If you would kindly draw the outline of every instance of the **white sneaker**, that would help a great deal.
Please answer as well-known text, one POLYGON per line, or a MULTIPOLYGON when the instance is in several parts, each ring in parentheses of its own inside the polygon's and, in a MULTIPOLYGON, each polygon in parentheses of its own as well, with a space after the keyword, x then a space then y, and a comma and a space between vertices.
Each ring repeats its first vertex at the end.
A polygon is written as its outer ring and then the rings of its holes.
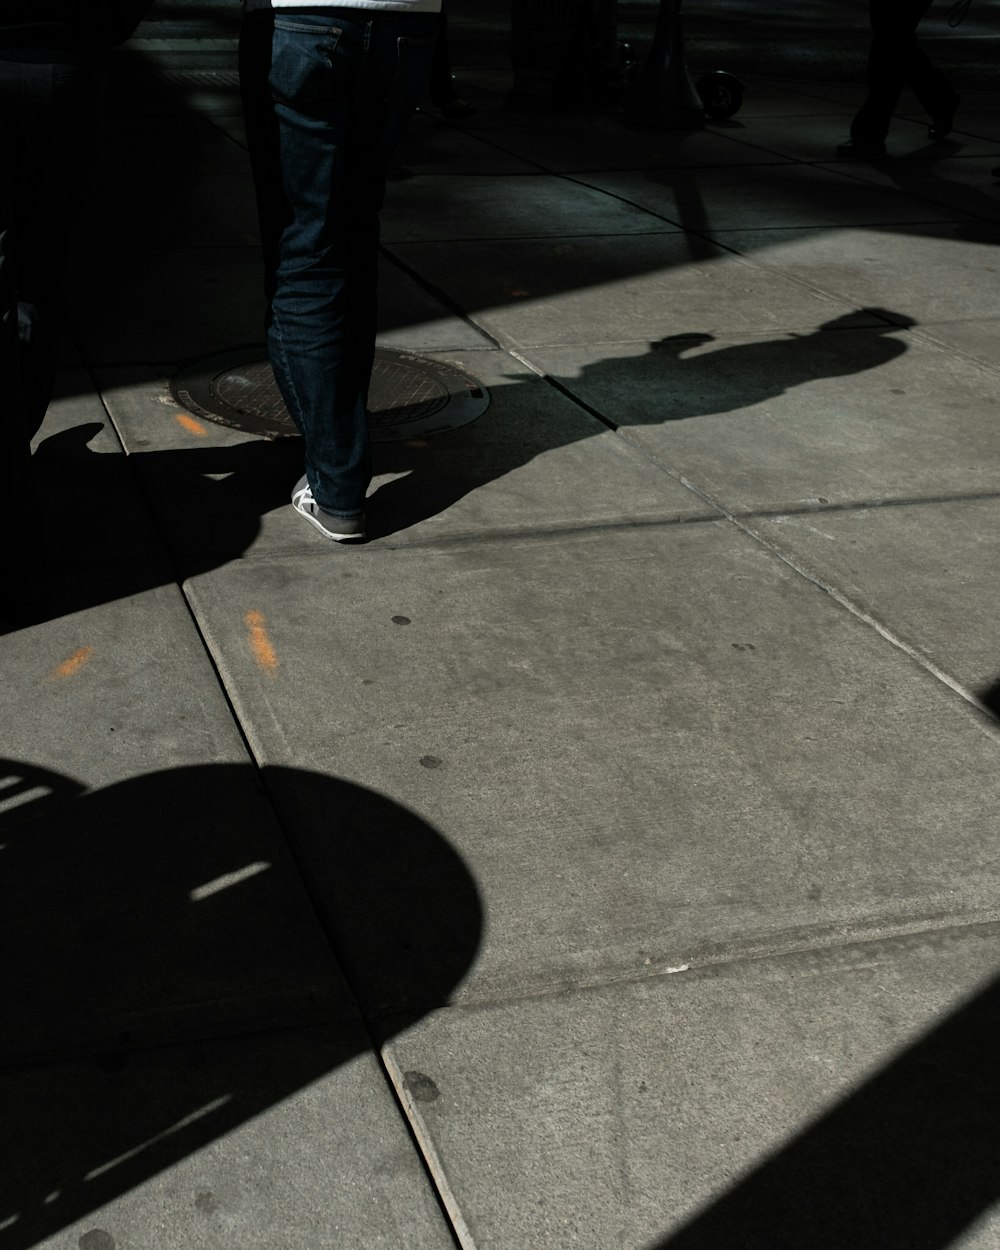
POLYGON ((314 497, 305 475, 296 484, 290 497, 294 509, 308 521, 327 538, 339 542, 359 541, 365 539, 365 520, 364 515, 354 518, 341 518, 326 512, 320 507, 314 497))

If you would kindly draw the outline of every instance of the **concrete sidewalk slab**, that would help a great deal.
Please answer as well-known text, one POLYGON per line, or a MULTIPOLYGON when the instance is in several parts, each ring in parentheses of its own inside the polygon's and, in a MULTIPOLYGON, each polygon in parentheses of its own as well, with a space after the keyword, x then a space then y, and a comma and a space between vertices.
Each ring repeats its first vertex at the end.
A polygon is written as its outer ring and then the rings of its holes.
MULTIPOLYGON (((660 473, 598 421, 505 353, 494 350, 426 357, 462 369, 489 390, 491 406, 475 422, 435 437, 375 445, 370 537, 398 544, 599 524, 627 524, 715 514, 700 498, 660 473)), ((329 544, 294 514, 288 503, 292 486, 301 474, 303 451, 298 439, 269 442, 186 415, 168 393, 164 379, 149 373, 144 381, 132 371, 102 374, 103 392, 168 545, 186 577, 246 554, 258 557, 307 553, 330 559, 329 544)))
POLYGON ((538 174, 539 167, 498 147, 491 134, 479 134, 480 114, 458 124, 444 122, 428 111, 417 113, 412 119, 392 159, 389 176, 390 187, 388 201, 391 206, 396 183, 417 175, 452 175, 460 177, 491 175, 495 177, 538 174))
POLYGON ((528 1250, 539 1245, 654 1250, 769 1250, 783 1244, 826 1250, 865 1245, 901 1250, 920 1245, 990 1250, 1000 1235, 991 1156, 997 1104, 992 1058, 998 1008, 999 936, 995 925, 714 966, 556 997, 444 1010, 388 1045, 389 1059, 431 1157, 438 1183, 460 1210, 477 1250, 528 1250))
POLYGON ((6 1250, 130 1247, 154 1242, 165 1250, 217 1250, 221 1246, 272 1250, 276 1247, 362 1246, 374 1250, 449 1250, 454 1244, 381 1071, 360 1028, 300 1030, 0 1074, 5 1112, 0 1130, 0 1147, 8 1161, 0 1187, 0 1245, 6 1250))
POLYGON ((663 224, 642 209, 566 180, 546 174, 538 173, 501 179, 485 175, 439 176, 420 175, 397 186, 383 213, 382 239, 387 246, 416 242, 443 240, 451 241, 583 235, 621 236, 663 230, 663 224))
POLYGON ((997 161, 997 156, 971 157, 947 160, 869 164, 853 163, 827 167, 862 181, 886 188, 895 188, 913 198, 914 207, 936 205, 948 210, 949 219, 960 220, 971 217, 993 222, 1000 214, 1000 195, 991 172, 997 161))
MULTIPOLYGON (((849 137, 850 112, 842 115, 754 118, 738 135, 733 131, 725 131, 730 138, 787 159, 811 162, 836 159, 836 147, 849 137)), ((895 117, 886 145, 888 155, 878 161, 909 160, 937 160, 941 156, 942 144, 929 140, 926 120, 918 121, 895 117)), ((992 155, 1000 151, 996 141, 968 135, 961 135, 961 155, 966 156, 992 155)))
POLYGON ((834 586, 969 690, 982 695, 1000 682, 1000 636, 988 589, 998 572, 995 537, 1000 519, 1000 496, 986 498, 932 498, 906 506, 754 519, 753 528, 825 583, 834 586))
POLYGON ((613 108, 512 99, 499 3, 470 21, 491 68, 468 89, 480 112, 460 127, 419 116, 393 174, 386 223, 407 237, 383 272, 382 340, 458 363, 492 391, 488 413, 454 433, 379 449, 370 544, 352 550, 328 545, 287 506, 302 451, 190 419, 163 390, 176 365, 262 339, 260 253, 238 241, 254 220, 231 53, 172 42, 132 53, 97 191, 95 229, 72 277, 80 357, 101 385, 67 372, 47 485, 96 531, 70 534, 59 555, 90 595, 5 638, 7 781, 0 784, 15 954, 4 969, 12 1004, 0 1139, 13 1157, 0 1216, 0 1246, 372 1246, 545 1248, 569 1242, 644 1250, 911 1248, 993 1244, 997 918, 997 723, 962 685, 996 708, 987 551, 995 506, 994 97, 966 98, 954 142, 932 145, 911 100, 889 138, 896 159, 867 166, 835 158, 863 89, 864 5, 856 0, 858 82, 749 83, 738 116, 691 133, 627 129, 613 108), (860 492, 898 507, 852 508, 860 492), (418 241, 444 226, 463 243, 418 241), (898 1052, 934 1024, 929 1048, 898 1052))
POLYGON ((328 950, 183 601, 173 584, 139 594, 111 596, 99 607, 54 619, 6 637, 3 826, 6 901, 4 930, 17 953, 1 970, 6 1001, 14 1005, 2 1037, 5 1060, 84 1052, 255 1027, 353 1016, 354 1008, 328 950))
MULTIPOLYGON (((839 935, 929 923, 942 912, 969 920, 994 913, 997 883, 992 853, 996 742, 968 704, 747 536, 720 522, 401 550, 334 552, 325 567, 307 556, 232 566, 193 580, 187 589, 201 628, 259 759, 334 773, 409 805, 453 843, 483 891, 488 921, 481 953, 455 1001, 483 1001, 632 976, 718 954, 823 944, 839 935), (242 619, 247 607, 262 613, 277 662, 269 672, 255 660, 242 619)), ((405 979, 351 936, 365 909, 338 899, 339 939, 366 1010, 383 1010, 405 991, 405 979)))
POLYGON ((902 224, 881 229, 760 231, 719 231, 719 242, 753 257, 756 262, 858 306, 895 310, 918 326, 961 319, 997 316, 995 254, 1000 232, 988 224, 927 224, 918 226, 902 224))
POLYGON ((505 116, 494 122, 488 132, 482 124, 483 132, 505 151, 541 166, 555 174, 619 169, 654 168, 742 167, 750 165, 780 163, 782 156, 735 140, 730 132, 630 129, 617 120, 595 119, 588 124, 571 115, 560 125, 559 118, 531 119, 530 115, 521 123, 510 124, 505 116))
POLYGON ((632 342, 696 332, 731 334, 779 330, 810 330, 841 315, 860 326, 872 323, 872 318, 776 272, 737 257, 696 236, 686 235, 667 225, 670 232, 620 238, 602 237, 494 242, 486 255, 474 244, 399 244, 391 250, 471 314, 475 323, 503 343, 523 349, 547 345, 594 344, 596 316, 601 341, 632 342))
MULTIPOLYGON (((835 167, 825 170, 797 165, 755 166, 742 171, 735 182, 731 170, 663 171, 587 176, 588 184, 692 230, 711 233, 726 229, 778 229, 809 226, 841 227, 928 220, 928 206, 896 191, 864 189, 838 175, 835 167)), ((940 220, 968 219, 967 213, 943 212, 940 220)))
POLYGON ((990 414, 997 383, 994 372, 886 323, 879 329, 838 328, 832 325, 811 334, 745 337, 679 336, 654 343, 532 348, 532 360, 590 408, 618 420, 629 439, 735 513, 780 510, 809 503, 849 503, 995 490, 999 484, 1000 430, 990 414))
POLYGON ((921 335, 957 353, 974 359, 995 369, 1000 369, 1000 318, 979 318, 970 320, 958 320, 951 322, 936 322, 920 331, 921 335))

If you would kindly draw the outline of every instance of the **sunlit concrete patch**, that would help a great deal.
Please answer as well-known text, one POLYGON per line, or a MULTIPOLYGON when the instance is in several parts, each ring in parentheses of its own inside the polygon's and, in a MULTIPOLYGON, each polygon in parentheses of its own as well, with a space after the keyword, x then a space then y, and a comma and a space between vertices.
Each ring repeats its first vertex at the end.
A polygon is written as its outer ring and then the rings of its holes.
POLYGON ((919 326, 953 319, 997 316, 997 253, 1000 231, 985 223, 932 224, 902 225, 880 229, 760 231, 728 231, 717 234, 720 242, 754 258, 754 262, 861 307, 874 306, 898 311, 919 326))
MULTIPOLYGON (((596 420, 505 352, 430 353, 431 362, 481 381, 491 405, 476 421, 446 433, 374 445, 375 475, 369 502, 369 533, 373 541, 420 542, 448 536, 713 515, 703 501, 656 470, 596 420)), ((312 551, 325 561, 342 557, 349 563, 357 553, 331 547, 288 506, 291 488, 302 472, 302 448, 297 440, 269 442, 212 423, 210 440, 194 439, 177 424, 178 401, 171 395, 167 378, 148 371, 102 371, 102 392, 130 450, 133 469, 140 475, 157 519, 186 576, 218 565, 225 554, 312 551)))
POLYGON ((215 1250, 222 1245, 267 1250, 277 1247, 347 1246, 378 1250, 448 1250, 453 1244, 383 1076, 360 1027, 310 1031, 292 1030, 241 1040, 203 1041, 150 1053, 113 1052, 88 1061, 22 1070, 8 1068, 0 1079, 5 1112, 0 1130, 0 1145, 7 1161, 0 1184, 0 1247, 103 1250, 154 1243, 165 1250, 215 1250))
MULTIPOLYGON (((855 311, 825 294, 715 246, 701 237, 659 233, 635 237, 601 237, 495 242, 485 254, 481 248, 461 244, 403 244, 393 249, 403 260, 466 309, 476 324, 505 344, 520 347, 611 341, 624 342, 690 332, 695 328, 716 333, 748 333, 766 330, 810 330, 836 316, 855 311)), ((871 319, 857 313, 858 324, 870 324, 871 319)))
MULTIPOLYGON (((262 760, 328 770, 410 807, 454 845, 481 887, 488 919, 483 946, 455 997, 460 1004, 560 989, 697 963, 728 952, 758 952, 920 924, 933 917, 993 915, 1000 881, 994 851, 997 743, 980 713, 876 631, 763 547, 724 522, 595 528, 582 534, 521 535, 396 549, 361 547, 347 560, 290 555, 241 563, 193 580, 188 590, 198 621, 254 749, 262 760), (229 605, 250 600, 280 628, 282 681, 261 680, 229 605), (329 641, 316 668, 316 629, 329 641)), ((351 929, 362 903, 336 895, 336 912, 362 999, 371 1010, 387 1010, 407 986, 388 960, 371 964, 351 929)))
POLYGON ((174 586, 138 593, 110 593, 102 604, 5 637, 5 723, 0 811, 6 937, 19 954, 0 969, 0 988, 11 1009, 0 1048, 6 1061, 199 1036, 237 1027, 261 1027, 353 1015, 337 966, 319 930, 270 808, 191 620, 174 586))
POLYGON ((691 318, 688 332, 641 343, 531 348, 531 358, 578 398, 620 425, 622 435, 733 511, 746 512, 995 490, 1000 484, 1000 429, 993 417, 996 373, 898 326, 915 305, 904 298, 870 314, 882 325, 855 329, 850 318, 836 317, 810 333, 715 336, 707 324, 691 318))
POLYGON ((1000 934, 994 924, 977 930, 923 933, 892 942, 833 946, 776 959, 724 965, 550 998, 438 1012, 387 1045, 391 1068, 434 1163, 436 1179, 459 1207, 479 1250, 520 1250, 571 1244, 585 1250, 717 1250, 721 1247, 807 1246, 822 1250, 864 1245, 991 1250, 1000 1234, 1000 1192, 992 1162, 997 1099, 992 1046, 1000 1007, 1000 934))
POLYGON ((1000 483, 989 498, 976 499, 973 482, 966 498, 959 489, 954 499, 938 498, 912 504, 843 512, 823 511, 753 519, 754 529, 818 577, 850 598, 974 694, 984 697, 1000 711, 1000 630, 988 588, 998 571, 996 536, 1000 527, 1000 483))
POLYGON ((950 349, 984 363, 995 369, 1000 369, 1000 317, 963 319, 925 323, 921 328, 921 334, 950 349))

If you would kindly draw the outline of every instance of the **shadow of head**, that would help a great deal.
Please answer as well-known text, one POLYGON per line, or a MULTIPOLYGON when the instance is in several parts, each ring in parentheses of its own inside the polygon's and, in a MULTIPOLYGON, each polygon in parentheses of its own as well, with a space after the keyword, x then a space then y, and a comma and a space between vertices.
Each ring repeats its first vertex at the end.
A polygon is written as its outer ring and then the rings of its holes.
POLYGON ((250 766, 214 765, 174 769, 91 791, 60 775, 5 760, 0 766, 0 861, 8 957, 0 970, 8 1009, 2 1053, 7 1068, 0 1145, 11 1164, 0 1184, 0 1247, 27 1247, 270 1110, 329 1099, 336 1106, 347 1068, 369 1061, 373 1035, 383 1042, 447 1001, 475 958, 483 920, 478 890, 461 858, 439 833, 410 810, 363 787, 323 775, 285 768, 265 769, 263 784, 250 766))

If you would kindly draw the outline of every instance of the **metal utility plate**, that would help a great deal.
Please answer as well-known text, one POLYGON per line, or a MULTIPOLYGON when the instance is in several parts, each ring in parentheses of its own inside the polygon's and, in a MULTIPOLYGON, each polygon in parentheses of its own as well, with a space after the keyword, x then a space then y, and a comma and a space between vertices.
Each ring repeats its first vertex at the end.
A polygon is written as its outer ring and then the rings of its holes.
MULTIPOLYGON (((368 411, 371 436, 374 442, 389 442, 428 437, 468 424, 481 416, 490 403, 489 393, 475 378, 455 366, 403 351, 380 347, 376 349, 369 394, 368 411)), ((269 438, 297 436, 297 431, 281 397, 264 348, 253 345, 209 358, 182 369, 169 383, 174 398, 192 414, 226 426, 269 438)))

